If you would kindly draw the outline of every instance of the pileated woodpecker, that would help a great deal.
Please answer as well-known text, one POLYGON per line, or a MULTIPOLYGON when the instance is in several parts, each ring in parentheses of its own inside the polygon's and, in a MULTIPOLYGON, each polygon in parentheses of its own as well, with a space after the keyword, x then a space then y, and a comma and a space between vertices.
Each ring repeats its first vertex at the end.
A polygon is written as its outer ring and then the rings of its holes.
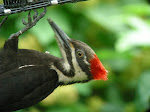
POLYGON ((17 110, 25 108, 33 105, 39 102, 45 98, 55 90, 58 86, 62 85, 66 85, 76 83, 80 83, 87 82, 91 80, 107 80, 107 72, 93 50, 86 44, 80 41, 69 38, 52 20, 48 19, 48 21, 54 31, 56 35, 56 39, 61 53, 63 58, 59 58, 49 54, 27 49, 18 49, 18 35, 14 35, 6 41, 3 47, 0 52, 0 112, 8 112, 17 110))

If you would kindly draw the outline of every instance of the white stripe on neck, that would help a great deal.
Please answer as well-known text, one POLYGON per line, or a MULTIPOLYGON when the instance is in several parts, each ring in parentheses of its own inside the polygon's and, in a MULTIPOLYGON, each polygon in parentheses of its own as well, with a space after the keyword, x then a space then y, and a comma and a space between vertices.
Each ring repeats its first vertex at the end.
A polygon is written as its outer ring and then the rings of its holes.
POLYGON ((27 67, 32 67, 36 65, 24 65, 22 66, 21 66, 17 69, 21 69, 27 67))

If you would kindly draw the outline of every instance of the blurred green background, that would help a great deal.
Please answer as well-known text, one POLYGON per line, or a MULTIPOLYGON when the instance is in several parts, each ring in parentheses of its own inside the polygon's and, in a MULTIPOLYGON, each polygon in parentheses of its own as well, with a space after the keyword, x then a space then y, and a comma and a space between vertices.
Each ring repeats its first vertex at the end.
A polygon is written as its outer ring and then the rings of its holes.
MULTIPOLYGON (((16 112, 145 112, 150 106, 150 5, 146 4, 146 0, 89 0, 89 1, 80 3, 72 4, 61 5, 49 7, 45 17, 38 22, 37 25, 22 35, 19 42, 19 48, 34 49, 42 52, 49 51, 53 55, 60 57, 61 56, 58 47, 54 38, 54 33, 48 23, 46 19, 49 17, 53 19, 71 38, 82 41, 86 43, 93 48, 105 67, 109 72, 108 81, 92 81, 88 83, 71 85, 57 88, 53 93, 44 100, 36 105, 26 109, 18 111, 16 112)), ((21 22, 22 18, 27 16, 28 11, 23 13, 11 15, 5 23, 0 30, 0 47, 2 47, 5 40, 7 40, 10 34, 14 33, 18 31, 24 27, 21 22)), ((39 13, 43 11, 43 9, 38 9, 39 13)), ((3 17, 0 17, 1 22, 3 17)))

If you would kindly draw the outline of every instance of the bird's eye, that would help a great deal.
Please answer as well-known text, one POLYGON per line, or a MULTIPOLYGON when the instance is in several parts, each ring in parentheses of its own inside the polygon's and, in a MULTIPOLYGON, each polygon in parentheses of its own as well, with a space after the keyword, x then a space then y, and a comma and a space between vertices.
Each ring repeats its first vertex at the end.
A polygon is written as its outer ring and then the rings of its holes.
POLYGON ((77 54, 78 57, 83 57, 84 54, 82 53, 84 52, 78 51, 77 54))

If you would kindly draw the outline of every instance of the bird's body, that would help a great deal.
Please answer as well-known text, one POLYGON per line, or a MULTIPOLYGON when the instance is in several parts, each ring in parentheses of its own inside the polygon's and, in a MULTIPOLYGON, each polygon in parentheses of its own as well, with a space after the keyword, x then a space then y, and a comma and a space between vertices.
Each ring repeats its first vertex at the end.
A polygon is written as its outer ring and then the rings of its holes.
POLYGON ((18 52, 12 50, 10 53, 10 51, 2 53, 2 51, 0 57, 1 57, 0 64, 0 112, 12 110, 17 110, 21 108, 25 108, 34 104, 35 104, 43 99, 49 95, 53 90, 59 86, 57 73, 54 70, 50 69, 50 65, 48 65, 52 62, 55 63, 55 58, 56 58, 58 62, 59 59, 50 55, 36 51, 23 49, 22 50, 18 50, 18 52), (6 54, 4 56, 4 53, 8 53, 6 54), (11 60, 6 60, 9 59, 11 60))
POLYGON ((32 50, 24 49, 18 49, 18 37, 9 38, 5 43, 3 47, 0 52, 0 112, 8 112, 17 110, 25 108, 34 105, 42 100, 50 94, 60 85, 66 85, 81 82, 85 82, 89 81, 93 79, 100 79, 107 80, 107 75, 106 71, 101 63, 95 56, 96 56, 93 50, 87 45, 82 42, 70 39, 55 23, 50 20, 49 21, 52 27, 56 34, 56 39, 60 49, 62 56, 62 58, 55 57, 47 53, 44 53, 32 50), (92 72, 94 71, 96 70, 96 73, 92 72))

